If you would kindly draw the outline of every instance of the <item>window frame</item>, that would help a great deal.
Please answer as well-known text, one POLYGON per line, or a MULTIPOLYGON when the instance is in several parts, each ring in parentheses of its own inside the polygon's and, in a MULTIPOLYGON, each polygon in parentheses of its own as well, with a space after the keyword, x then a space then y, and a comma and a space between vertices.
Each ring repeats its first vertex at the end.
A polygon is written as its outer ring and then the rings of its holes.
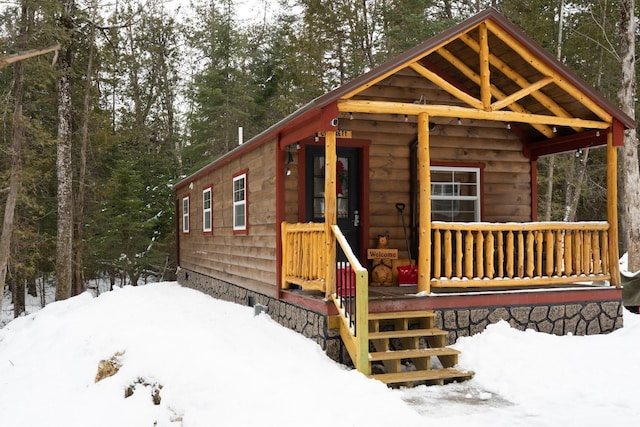
POLYGON ((232 214, 233 234, 248 234, 249 225, 248 194, 248 170, 244 170, 233 175, 232 184, 232 214), (243 199, 236 201, 236 182, 243 180, 244 184, 243 189, 243 199), (237 209, 242 209, 244 221, 243 225, 236 222, 238 218, 236 214, 237 209))
POLYGON ((190 234, 190 195, 182 197, 182 230, 183 234, 190 234))
POLYGON ((203 189, 202 194, 202 213, 203 211, 202 220, 203 234, 213 234, 213 196, 212 185, 211 185, 203 189), (206 207, 206 199, 205 197, 208 192, 209 208, 206 207), (207 219, 209 219, 209 225, 207 228, 207 219))
MULTIPOLYGON (((483 203, 483 165, 467 165, 437 164, 431 164, 430 169, 432 177, 434 171, 446 172, 450 172, 454 177, 456 173, 474 173, 476 178, 473 184, 475 187, 475 196, 464 196, 460 195, 460 182, 454 180, 446 182, 440 181, 431 181, 431 200, 432 222, 433 220, 433 202, 441 200, 444 201, 454 201, 458 202, 465 201, 474 201, 474 220, 470 222, 478 222, 482 221, 483 215, 483 211, 482 207, 483 203), (458 191, 451 191, 452 195, 435 195, 434 189, 439 187, 443 189, 447 187, 454 189, 458 191)), ((451 220, 445 222, 461 222, 453 220, 453 215, 451 220)), ((466 223, 471 221, 462 221, 466 223)))

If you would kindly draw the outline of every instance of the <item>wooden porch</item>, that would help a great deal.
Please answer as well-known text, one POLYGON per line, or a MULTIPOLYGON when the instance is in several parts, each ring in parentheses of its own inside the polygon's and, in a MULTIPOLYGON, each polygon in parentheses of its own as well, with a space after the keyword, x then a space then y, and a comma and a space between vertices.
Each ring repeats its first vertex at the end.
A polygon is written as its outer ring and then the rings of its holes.
POLYGON ((611 260, 608 234, 609 226, 606 222, 501 224, 445 223, 435 222, 431 224, 434 241, 427 256, 433 260, 426 270, 434 272, 425 289, 423 282, 408 286, 369 288, 368 271, 359 261, 336 225, 329 227, 325 224, 282 224, 282 245, 283 249, 282 284, 285 289, 294 284, 326 301, 332 301, 336 308, 336 327, 357 370, 389 384, 411 385, 416 382, 434 384, 471 378, 474 374, 456 369, 458 353, 445 345, 445 332, 434 326, 432 310, 422 310, 418 304, 411 310, 394 306, 394 301, 413 295, 428 296, 473 289, 494 291, 536 287, 561 289, 577 283, 592 282, 608 283, 617 273, 617 263, 611 260), (336 251, 339 246, 348 261, 336 262, 336 251), (402 360, 410 360, 413 368, 408 370, 401 365, 402 360), (372 301, 376 301, 375 313, 369 310, 372 301), (434 357, 440 364, 431 364, 434 357))

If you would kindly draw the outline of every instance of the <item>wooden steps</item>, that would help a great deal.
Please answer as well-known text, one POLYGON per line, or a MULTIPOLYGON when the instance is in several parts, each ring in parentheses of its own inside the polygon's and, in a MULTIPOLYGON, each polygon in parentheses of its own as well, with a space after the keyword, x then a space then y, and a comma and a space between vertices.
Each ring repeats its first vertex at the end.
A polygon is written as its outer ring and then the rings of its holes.
POLYGON ((399 358, 404 359, 410 359, 424 357, 434 357, 451 356, 460 354, 460 351, 445 347, 440 348, 423 348, 408 350, 401 350, 381 352, 373 352, 369 354, 370 361, 375 361, 390 360, 399 358))
POLYGON ((469 380, 474 373, 452 368, 458 363, 459 351, 446 347, 446 332, 434 327, 435 314, 431 311, 405 311, 407 312, 369 313, 369 333, 370 351, 369 355, 370 371, 375 373, 369 376, 392 386, 412 386, 416 384, 443 384, 448 382, 469 380), (442 366, 432 367, 432 358, 437 358, 442 366))
POLYGON ((446 336, 448 333, 438 329, 431 328, 427 329, 410 329, 406 330, 373 332, 369 332, 369 339, 394 338, 426 337, 441 336, 446 336))
POLYGON ((449 368, 447 369, 438 369, 407 371, 396 373, 392 373, 372 375, 370 377, 381 381, 387 384, 425 381, 434 384, 442 385, 448 382, 470 380, 473 376, 473 372, 463 371, 449 368))

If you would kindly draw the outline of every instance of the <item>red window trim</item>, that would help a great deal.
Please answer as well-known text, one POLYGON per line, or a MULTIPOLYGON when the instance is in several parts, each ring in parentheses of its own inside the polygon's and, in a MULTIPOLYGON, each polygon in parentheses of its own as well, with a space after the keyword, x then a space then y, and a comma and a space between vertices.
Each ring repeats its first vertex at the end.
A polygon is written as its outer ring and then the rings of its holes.
POLYGON ((208 235, 213 235, 214 229, 213 201, 213 185, 211 184, 203 188, 202 193, 202 199, 203 203, 202 210, 202 226, 203 234, 208 235), (210 230, 205 230, 204 227, 205 210, 204 209, 204 194, 208 189, 210 193, 210 217, 211 215, 210 222, 210 230))
POLYGON ((432 161, 429 166, 457 168, 467 167, 468 168, 478 168, 479 170, 480 200, 479 204, 480 214, 480 222, 484 221, 484 199, 485 199, 484 195, 485 191, 484 186, 484 169, 486 165, 483 163, 461 162, 454 162, 432 161))
POLYGON ((235 173, 232 177, 232 226, 234 235, 248 235, 249 233, 249 172, 248 168, 241 171, 235 173), (234 205, 233 190, 233 183, 235 179, 243 175, 244 175, 245 183, 245 225, 244 229, 235 229, 234 205))
POLYGON ((183 196, 182 199, 182 205, 181 209, 182 217, 182 233, 186 235, 190 234, 191 230, 191 209, 190 194, 186 195, 188 196, 183 196), (186 222, 187 228, 185 231, 185 220, 184 203, 185 199, 187 200, 187 204, 188 210, 186 216, 186 222))

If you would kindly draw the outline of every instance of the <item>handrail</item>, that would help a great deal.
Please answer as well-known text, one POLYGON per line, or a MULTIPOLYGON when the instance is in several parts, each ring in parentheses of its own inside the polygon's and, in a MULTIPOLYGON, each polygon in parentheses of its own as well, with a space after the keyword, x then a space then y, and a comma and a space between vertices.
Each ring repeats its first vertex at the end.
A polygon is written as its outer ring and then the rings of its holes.
POLYGON ((612 262, 609 258, 608 222, 585 222, 575 223, 559 222, 513 223, 451 223, 435 221, 431 224, 433 248, 433 273, 432 286, 441 287, 455 286, 460 287, 499 286, 515 285, 520 286, 557 283, 569 283, 581 280, 607 280, 611 278, 612 262))
POLYGON ((352 250, 348 242, 338 226, 333 224, 331 230, 344 254, 347 261, 336 265, 337 273, 336 293, 331 296, 338 310, 341 321, 340 334, 350 355, 356 369, 365 375, 369 375, 368 309, 368 270, 362 266, 352 250))

